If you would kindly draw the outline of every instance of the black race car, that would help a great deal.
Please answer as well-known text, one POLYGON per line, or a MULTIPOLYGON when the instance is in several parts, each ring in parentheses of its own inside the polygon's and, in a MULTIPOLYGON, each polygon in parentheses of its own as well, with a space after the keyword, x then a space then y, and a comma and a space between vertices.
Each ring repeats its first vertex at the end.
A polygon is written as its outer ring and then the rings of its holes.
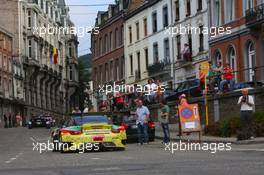
POLYGON ((51 117, 41 116, 37 116, 39 117, 35 117, 31 119, 28 123, 28 128, 31 129, 34 127, 45 127, 49 129, 51 127, 52 123, 52 119, 51 117))
MULTIPOLYGON (((136 115, 132 112, 131 114, 127 115, 123 115, 121 120, 121 125, 126 129, 127 139, 128 142, 133 142, 138 141, 138 130, 136 122, 136 115)), ((148 123, 148 128, 149 140, 150 142, 155 140, 155 124, 150 118, 150 121, 148 123)))

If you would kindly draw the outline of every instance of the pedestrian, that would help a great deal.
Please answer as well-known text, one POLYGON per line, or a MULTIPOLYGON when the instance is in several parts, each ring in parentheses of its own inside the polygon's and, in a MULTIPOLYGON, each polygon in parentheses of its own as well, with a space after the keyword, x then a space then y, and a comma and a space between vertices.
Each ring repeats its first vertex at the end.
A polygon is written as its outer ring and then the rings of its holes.
POLYGON ((89 109, 87 105, 83 111, 83 113, 88 113, 89 111, 89 109))
POLYGON ((116 107, 117 111, 120 111, 124 109, 124 105, 125 101, 124 100, 124 96, 119 92, 117 92, 116 97, 116 107))
POLYGON ((165 100, 162 100, 161 104, 160 102, 161 108, 161 110, 159 114, 159 121, 162 127, 164 135, 163 142, 164 144, 165 142, 165 144, 170 142, 170 138, 169 123, 169 117, 170 109, 165 100))
POLYGON ((9 113, 8 118, 8 127, 11 128, 12 128, 12 118, 11 113, 9 113))
POLYGON ((238 140, 249 139, 249 138, 253 138, 252 118, 254 105, 254 100, 252 96, 250 95, 248 95, 248 89, 243 89, 242 91, 242 95, 239 99, 238 101, 238 105, 240 105, 240 114, 241 128, 241 132, 242 133, 238 134, 238 140))
POLYGON ((234 88, 235 83, 235 79, 233 73, 233 69, 229 66, 231 65, 227 64, 223 71, 223 74, 224 80, 221 81, 220 86, 220 90, 219 94, 222 94, 224 91, 225 85, 229 85, 228 84, 230 85, 230 90, 233 90, 234 88))
POLYGON ((189 44, 185 43, 184 46, 184 48, 182 52, 182 57, 185 62, 191 62, 192 60, 192 54, 190 49, 189 44))
POLYGON ((5 113, 4 116, 4 127, 7 128, 8 128, 8 119, 5 113))
POLYGON ((163 98, 163 94, 162 87, 163 86, 160 80, 159 79, 157 80, 156 81, 157 88, 156 93, 156 100, 158 103, 162 102, 163 98))
POLYGON ((149 117, 150 113, 148 108, 145 106, 143 104, 142 100, 137 100, 136 103, 137 103, 137 107, 136 114, 137 118, 136 122, 138 130, 138 144, 140 145, 144 144, 148 144, 149 139, 148 132, 148 125, 149 117), (142 135, 144 139, 144 141, 143 142, 142 135))

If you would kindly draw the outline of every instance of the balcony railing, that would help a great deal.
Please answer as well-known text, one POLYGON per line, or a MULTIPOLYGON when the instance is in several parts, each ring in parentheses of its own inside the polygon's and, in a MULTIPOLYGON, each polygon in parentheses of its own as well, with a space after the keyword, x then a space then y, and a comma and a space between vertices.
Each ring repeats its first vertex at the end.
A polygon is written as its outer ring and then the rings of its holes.
POLYGON ((149 65, 147 69, 148 69, 149 76, 152 76, 158 73, 165 73, 163 72, 169 69, 170 69, 170 64, 171 66, 170 59, 165 59, 163 60, 162 60, 151 65, 149 65))
POLYGON ((249 25, 253 25, 262 23, 264 20, 264 3, 262 4, 261 4, 253 8, 247 10, 246 13, 246 24, 249 25))

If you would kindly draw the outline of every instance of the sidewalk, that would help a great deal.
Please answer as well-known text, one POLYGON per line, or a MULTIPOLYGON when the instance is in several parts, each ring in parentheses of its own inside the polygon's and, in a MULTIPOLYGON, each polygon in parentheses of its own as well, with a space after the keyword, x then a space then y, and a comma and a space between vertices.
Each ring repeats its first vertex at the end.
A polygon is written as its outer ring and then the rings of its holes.
MULTIPOLYGON (((224 143, 243 144, 255 144, 264 143, 264 137, 260 137, 249 140, 237 141, 237 138, 233 137, 227 137, 229 138, 210 136, 202 136, 201 139, 202 142, 215 143, 224 143)), ((180 141, 198 142, 199 140, 199 134, 197 133, 192 133, 189 135, 184 134, 182 137, 177 136, 178 132, 178 125, 176 124, 170 124, 170 133, 171 141, 180 141)), ((155 135, 156 139, 163 139, 163 132, 161 127, 159 123, 156 123, 156 128, 155 135)))

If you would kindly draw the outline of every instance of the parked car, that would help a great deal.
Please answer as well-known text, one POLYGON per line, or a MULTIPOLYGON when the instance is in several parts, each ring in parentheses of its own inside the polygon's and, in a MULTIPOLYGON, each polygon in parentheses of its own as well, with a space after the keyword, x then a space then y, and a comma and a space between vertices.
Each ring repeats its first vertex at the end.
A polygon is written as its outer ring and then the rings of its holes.
MULTIPOLYGON (((127 141, 130 142, 138 141, 138 133, 136 121, 136 117, 135 113, 131 112, 130 114, 126 114, 122 116, 121 122, 121 126, 123 126, 126 130, 127 137, 127 141)), ((151 142, 155 140, 155 123, 151 120, 151 116, 150 118, 150 121, 148 123, 148 129, 149 141, 151 142)))
POLYGON ((184 81, 180 83, 179 84, 176 90, 166 90, 164 93, 164 97, 167 101, 171 101, 178 100, 179 96, 182 94, 186 94, 187 96, 196 97, 202 96, 202 89, 200 85, 200 80, 196 79, 194 79, 190 80, 184 81))

